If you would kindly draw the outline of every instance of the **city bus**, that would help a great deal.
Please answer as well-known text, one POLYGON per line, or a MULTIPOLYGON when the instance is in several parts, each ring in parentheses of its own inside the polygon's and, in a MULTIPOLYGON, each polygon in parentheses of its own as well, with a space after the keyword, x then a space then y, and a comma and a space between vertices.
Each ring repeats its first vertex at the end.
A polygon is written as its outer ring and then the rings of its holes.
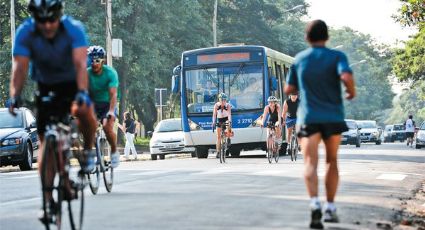
POLYGON ((197 158, 207 158, 209 149, 215 149, 216 136, 212 128, 212 114, 214 105, 217 101, 218 94, 222 92, 228 95, 232 110, 232 128, 234 135, 231 141, 231 147, 229 151, 232 156, 240 156, 241 150, 266 149, 266 129, 260 127, 262 115, 268 97, 272 95, 276 96, 282 105, 285 98, 284 91, 285 77, 294 59, 290 56, 262 46, 240 45, 230 45, 192 50, 183 52, 181 62, 173 71, 172 92, 176 93, 180 92, 181 115, 185 146, 194 148, 197 158))

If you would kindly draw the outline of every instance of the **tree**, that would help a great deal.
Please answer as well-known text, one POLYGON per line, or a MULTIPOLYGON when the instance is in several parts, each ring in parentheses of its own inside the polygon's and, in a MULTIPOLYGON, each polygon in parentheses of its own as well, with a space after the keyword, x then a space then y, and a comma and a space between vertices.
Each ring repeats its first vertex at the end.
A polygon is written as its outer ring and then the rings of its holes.
POLYGON ((421 0, 399 0, 403 3, 401 7, 398 11, 398 15, 394 16, 395 19, 403 25, 406 26, 416 26, 419 28, 423 28, 425 25, 425 1, 421 0))
POLYGON ((379 119, 379 112, 392 107, 392 99, 394 95, 392 92, 388 77, 391 73, 391 67, 390 63, 391 55, 387 46, 381 44, 377 44, 370 36, 360 33, 349 28, 344 28, 340 29, 330 29, 330 40, 328 46, 331 48, 343 45, 341 50, 345 53, 352 64, 366 59, 367 63, 352 66, 356 83, 357 97, 352 101, 345 101, 346 117, 354 119, 379 119))

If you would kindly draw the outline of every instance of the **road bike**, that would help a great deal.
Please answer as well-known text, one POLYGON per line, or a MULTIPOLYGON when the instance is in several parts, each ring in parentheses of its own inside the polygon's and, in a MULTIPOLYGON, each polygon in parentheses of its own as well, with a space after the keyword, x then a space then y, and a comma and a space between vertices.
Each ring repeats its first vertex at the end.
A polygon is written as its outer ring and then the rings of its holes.
MULTIPOLYGON (((216 124, 216 126, 221 128, 220 148, 217 152, 220 160, 220 163, 225 163, 226 159, 226 156, 229 152, 230 137, 227 137, 226 134, 226 127, 228 130, 229 126, 229 122, 223 122, 225 123, 220 123, 216 124)), ((214 128, 213 131, 214 133, 214 128)))
MULTIPOLYGON (((51 114, 48 119, 44 136, 43 159, 41 166, 42 203, 43 213, 40 219, 47 230, 51 230, 51 225, 56 225, 56 229, 61 229, 62 219, 62 202, 68 202, 68 207, 67 209, 72 230, 81 229, 83 221, 84 207, 84 189, 86 185, 85 175, 81 168, 81 164, 84 160, 82 143, 79 138, 76 120, 69 115, 60 118, 51 114), (46 164, 50 161, 50 165, 46 164)), ((53 111, 64 105, 54 98, 54 94, 50 92, 49 96, 41 97, 41 103, 47 106, 53 111)), ((50 111, 42 111, 46 114, 50 111)))
MULTIPOLYGON (((87 174, 90 189, 93 194, 97 194, 99 188, 100 182, 100 174, 103 174, 103 179, 107 192, 111 192, 113 184, 113 169, 110 162, 111 158, 111 149, 102 125, 100 120, 96 131, 96 143, 95 141, 96 155, 95 160, 96 164, 95 169, 91 172, 87 174)), ((110 117, 106 118, 110 120, 110 117)))
POLYGON ((292 130, 289 146, 288 150, 291 157, 291 161, 295 161, 297 160, 297 156, 299 151, 299 145, 297 135, 294 127, 292 130))
POLYGON ((269 131, 267 139, 267 158, 269 163, 271 164, 273 160, 274 159, 277 164, 279 160, 279 150, 280 146, 277 140, 276 135, 276 127, 274 123, 270 122, 267 123, 267 129, 268 127, 269 131))

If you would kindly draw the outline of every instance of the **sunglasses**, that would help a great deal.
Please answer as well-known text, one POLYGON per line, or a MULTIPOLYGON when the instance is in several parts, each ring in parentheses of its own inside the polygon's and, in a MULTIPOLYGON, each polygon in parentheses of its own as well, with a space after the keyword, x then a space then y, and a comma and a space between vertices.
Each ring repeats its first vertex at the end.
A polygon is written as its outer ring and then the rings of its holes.
POLYGON ((103 62, 103 59, 93 59, 92 62, 92 64, 99 64, 103 62))
POLYGON ((53 23, 54 22, 59 19, 56 17, 46 17, 48 18, 44 17, 36 17, 35 20, 37 23, 44 24, 47 22, 53 23))

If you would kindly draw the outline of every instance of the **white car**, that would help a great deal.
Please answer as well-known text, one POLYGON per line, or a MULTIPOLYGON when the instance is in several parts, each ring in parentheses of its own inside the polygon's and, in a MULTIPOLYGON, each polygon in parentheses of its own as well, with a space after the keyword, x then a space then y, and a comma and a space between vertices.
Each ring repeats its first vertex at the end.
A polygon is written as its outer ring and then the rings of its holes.
POLYGON ((419 148, 425 147, 425 122, 423 122, 419 128, 419 129, 416 135, 416 149, 421 149, 419 148))
POLYGON ((195 148, 184 147, 184 134, 182 130, 182 123, 180 118, 176 118, 174 119, 166 119, 159 122, 157 126, 156 126, 149 144, 150 148, 151 160, 157 160, 158 155, 160 159, 164 159, 166 154, 187 153, 191 153, 193 158, 195 154, 195 148))
POLYGON ((377 145, 380 145, 382 141, 381 138, 382 131, 377 125, 376 121, 370 120, 365 120, 361 121, 356 121, 357 125, 361 128, 360 133, 360 137, 362 142, 373 142, 377 145))

